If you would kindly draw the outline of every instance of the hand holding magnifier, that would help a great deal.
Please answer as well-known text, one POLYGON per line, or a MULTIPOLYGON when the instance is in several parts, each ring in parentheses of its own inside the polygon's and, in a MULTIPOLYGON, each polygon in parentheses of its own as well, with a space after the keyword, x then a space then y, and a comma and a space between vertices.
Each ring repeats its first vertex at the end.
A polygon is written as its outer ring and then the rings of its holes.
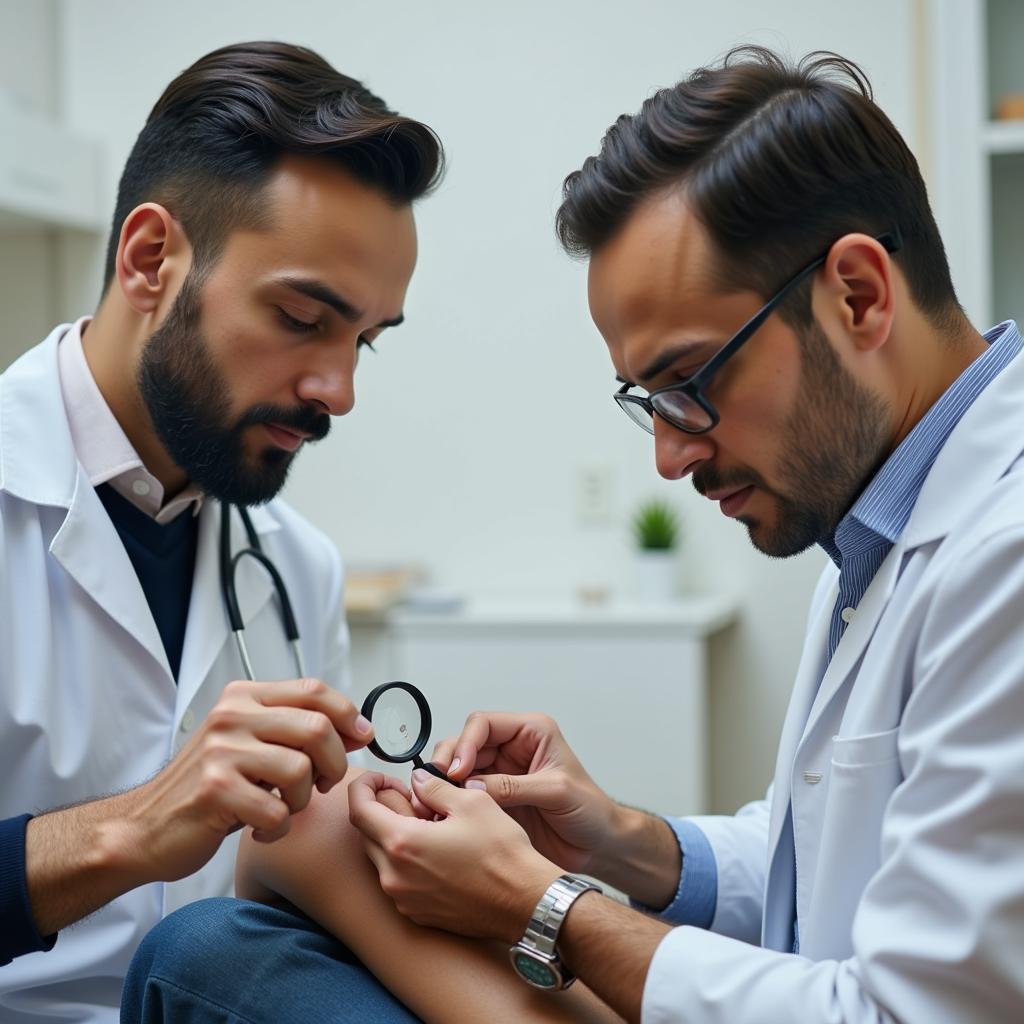
POLYGON ((390 763, 412 762, 414 767, 423 769, 438 778, 455 785, 440 768, 429 762, 424 762, 419 756, 428 741, 432 725, 432 718, 428 703, 421 691, 408 682, 395 681, 378 685, 366 697, 361 708, 362 714, 374 724, 375 738, 369 742, 368 749, 377 757, 390 763))

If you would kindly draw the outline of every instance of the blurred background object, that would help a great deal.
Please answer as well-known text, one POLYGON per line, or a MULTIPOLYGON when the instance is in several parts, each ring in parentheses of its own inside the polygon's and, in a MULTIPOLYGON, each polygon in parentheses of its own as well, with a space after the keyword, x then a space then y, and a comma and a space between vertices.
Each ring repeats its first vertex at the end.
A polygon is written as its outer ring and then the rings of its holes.
POLYGON ((671 601, 676 597, 677 551, 681 528, 679 516, 667 500, 656 498, 645 501, 634 511, 630 524, 635 546, 635 582, 637 598, 643 602, 654 603, 671 601))

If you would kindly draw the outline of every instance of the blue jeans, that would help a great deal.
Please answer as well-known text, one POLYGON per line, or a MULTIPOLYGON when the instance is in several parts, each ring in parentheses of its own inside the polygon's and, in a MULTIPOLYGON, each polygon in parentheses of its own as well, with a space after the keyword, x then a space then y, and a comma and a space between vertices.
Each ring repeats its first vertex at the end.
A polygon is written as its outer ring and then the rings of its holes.
POLYGON ((222 898, 201 900, 172 913, 145 937, 131 963, 122 996, 121 1024, 278 1024, 352 1021, 362 1024, 418 1024, 418 1019, 399 1003, 342 944, 301 914, 248 901, 222 898))

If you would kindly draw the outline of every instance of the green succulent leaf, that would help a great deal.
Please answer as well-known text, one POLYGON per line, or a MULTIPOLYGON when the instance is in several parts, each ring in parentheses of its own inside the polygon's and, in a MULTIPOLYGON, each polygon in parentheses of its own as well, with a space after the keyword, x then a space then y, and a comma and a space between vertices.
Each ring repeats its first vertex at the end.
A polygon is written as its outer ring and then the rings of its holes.
POLYGON ((667 502, 657 499, 653 499, 644 503, 639 507, 632 520, 633 533, 637 544, 640 548, 648 550, 668 550, 674 548, 678 539, 680 527, 679 517, 675 511, 667 502))

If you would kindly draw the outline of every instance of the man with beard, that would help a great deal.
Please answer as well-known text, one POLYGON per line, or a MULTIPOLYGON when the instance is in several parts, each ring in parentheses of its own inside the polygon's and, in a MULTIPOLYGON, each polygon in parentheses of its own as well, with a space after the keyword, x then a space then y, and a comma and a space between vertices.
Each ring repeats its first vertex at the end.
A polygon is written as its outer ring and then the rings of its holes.
MULTIPOLYGON (((934 1024, 1016 1021, 1024 1004, 1024 872, 1024 651, 1024 360, 1018 327, 1008 321, 981 335, 960 310, 918 165, 855 66, 833 55, 814 55, 794 67, 768 51, 750 48, 659 93, 609 128, 599 153, 566 179, 557 232, 567 251, 589 257, 589 303, 618 378, 617 404, 652 437, 659 473, 692 483, 771 557, 786 557, 818 543, 831 558, 814 596, 805 646, 768 795, 730 816, 664 819, 618 804, 595 785, 550 719, 534 714, 477 713, 433 757, 464 789, 414 771, 410 809, 394 807, 396 782, 370 772, 312 802, 298 831, 273 847, 242 845, 240 883, 286 897, 342 937, 385 984, 431 1020, 533 1019, 511 1011, 507 984, 475 992, 452 956, 453 935, 429 943, 408 921, 483 940, 512 983, 561 989, 574 975, 626 1021, 748 1024, 925 1021, 934 1024), (395 907, 373 906, 373 935, 358 927, 368 914, 368 886, 359 887, 359 918, 340 887, 334 894, 309 879, 308 864, 328 865, 342 879, 360 860, 340 839, 339 819, 348 816, 395 907), (430 1016, 427 995, 406 979, 429 974, 431 992, 470 1012, 430 1016), (631 908, 605 897, 572 872, 604 880, 640 904, 631 908)), ((622 728, 623 756, 643 757, 642 708, 622 728)))
POLYGON ((332 417, 350 412, 358 351, 403 320, 403 303, 417 253, 412 203, 431 189, 443 168, 441 146, 429 127, 389 110, 379 98, 310 51, 273 42, 218 49, 182 73, 157 102, 128 159, 120 182, 101 301, 94 317, 60 327, 0 376, 0 767, 0 1017, 8 1024, 33 1019, 115 1021, 125 972, 139 939, 168 911, 199 896, 230 892, 238 829, 251 825, 258 840, 272 843, 288 831, 290 816, 346 775, 346 752, 366 745, 373 729, 345 696, 347 649, 340 560, 330 542, 275 498, 300 447, 326 437, 332 417), (284 579, 302 636, 295 649, 288 643, 272 581, 253 557, 238 564, 233 576, 256 683, 232 637, 222 595, 221 530, 232 552, 257 543, 284 579), (250 534, 240 511, 252 506, 250 534))

